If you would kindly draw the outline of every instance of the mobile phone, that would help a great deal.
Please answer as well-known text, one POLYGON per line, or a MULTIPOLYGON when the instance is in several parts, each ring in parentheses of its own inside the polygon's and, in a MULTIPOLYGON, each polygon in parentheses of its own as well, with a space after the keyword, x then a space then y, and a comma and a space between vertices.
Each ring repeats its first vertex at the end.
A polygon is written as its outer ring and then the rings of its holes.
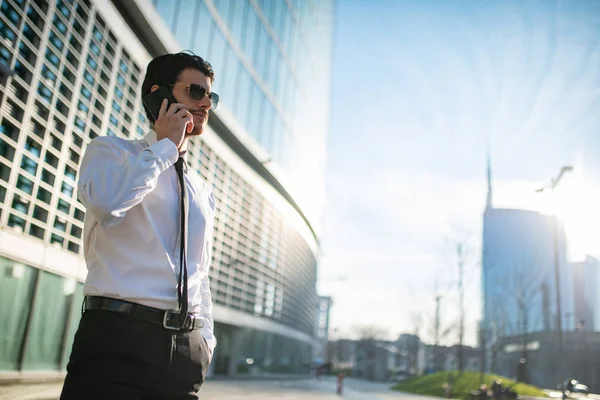
POLYGON ((172 104, 177 102, 172 93, 168 88, 164 87, 159 87, 158 89, 150 93, 143 96, 142 100, 144 104, 150 113, 153 118, 154 123, 158 118, 159 113, 161 105, 164 99, 168 99, 167 109, 172 104))

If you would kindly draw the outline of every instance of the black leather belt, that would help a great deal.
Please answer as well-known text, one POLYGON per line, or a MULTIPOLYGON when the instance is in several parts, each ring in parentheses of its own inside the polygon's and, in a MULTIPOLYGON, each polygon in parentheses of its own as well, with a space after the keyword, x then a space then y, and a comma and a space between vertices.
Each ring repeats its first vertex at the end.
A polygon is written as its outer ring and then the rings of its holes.
POLYGON ((162 310, 122 300, 98 296, 86 296, 84 300, 84 310, 102 310, 122 313, 141 320, 161 325, 166 329, 173 330, 189 331, 197 329, 201 329, 204 325, 204 320, 197 315, 189 312, 185 318, 181 318, 180 314, 174 311, 166 310, 162 310))

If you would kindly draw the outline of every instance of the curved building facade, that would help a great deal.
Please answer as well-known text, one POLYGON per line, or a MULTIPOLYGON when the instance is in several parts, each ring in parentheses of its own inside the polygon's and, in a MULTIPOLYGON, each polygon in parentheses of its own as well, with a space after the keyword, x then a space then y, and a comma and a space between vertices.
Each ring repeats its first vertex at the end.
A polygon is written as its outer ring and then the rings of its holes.
POLYGON ((315 289, 318 255, 319 219, 324 200, 323 180, 329 112, 329 88, 334 5, 332 0, 307 1, 203 0, 0 0, 0 61, 16 73, 0 86, 0 328, 4 340, 0 344, 0 371, 63 371, 80 314, 85 266, 82 256, 83 207, 77 200, 75 182, 79 163, 88 142, 100 134, 140 139, 149 127, 141 105, 140 88, 147 63, 156 55, 188 49, 211 62, 217 75, 213 88, 223 101, 211 116, 206 133, 188 147, 188 165, 212 185, 218 204, 210 279, 218 344, 212 365, 214 374, 304 372, 309 365, 315 340, 315 316, 318 300, 315 289))

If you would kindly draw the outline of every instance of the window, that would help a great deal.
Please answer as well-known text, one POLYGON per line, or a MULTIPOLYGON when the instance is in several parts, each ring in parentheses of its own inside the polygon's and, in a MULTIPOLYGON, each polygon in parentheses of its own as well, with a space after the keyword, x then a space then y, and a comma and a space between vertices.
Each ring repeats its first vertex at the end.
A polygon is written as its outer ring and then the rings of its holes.
MULTIPOLYGON (((56 104, 56 109, 65 117, 69 116, 68 115, 69 109, 60 99, 57 99, 56 104)), ((56 129, 60 131, 60 132, 64 132, 64 124, 60 123, 63 129, 56 129)))
POLYGON ((66 65, 65 67, 64 65, 62 73, 64 78, 72 84, 76 83, 75 82, 75 76, 66 65))
POLYGON ((94 26, 93 30, 93 34, 96 39, 98 40, 98 42, 102 43, 103 39, 103 35, 100 31, 97 26, 94 26))
POLYGON ((211 24, 209 21, 212 21, 212 18, 206 7, 202 1, 199 1, 198 4, 199 9, 198 16, 198 21, 203 21, 203 23, 199 24, 195 27, 195 38, 193 42, 194 46, 193 50, 197 54, 206 54, 206 59, 210 59, 208 54, 210 34, 211 24))
POLYGON ((90 56, 88 56, 87 60, 87 64, 94 70, 96 70, 98 67, 98 65, 96 61, 90 56))
POLYGON ((91 91, 89 89, 82 85, 81 92, 82 95, 89 100, 90 98, 91 100, 92 95, 91 91))
POLYGON ((34 65, 35 64, 36 56, 34 53, 24 41, 21 41, 19 45, 19 53, 30 65, 34 65))
POLYGON ((174 2, 171 0, 155 0, 154 4, 158 12, 163 18, 164 21, 171 31, 173 31, 173 27, 175 22, 175 6, 178 5, 178 2, 174 2))
POLYGON ((12 214, 11 214, 8 221, 8 226, 16 228, 21 228, 19 229, 24 230, 25 224, 25 220, 12 214))
POLYGON ((58 164, 58 158, 52 154, 49 150, 46 150, 45 159, 45 163, 46 163, 56 168, 58 164))
POLYGON ((22 199, 20 196, 15 194, 14 198, 13 199, 12 208, 15 210, 19 211, 24 214, 27 215, 29 210, 29 206, 30 202, 26 199, 22 199))
POLYGON ((70 11, 66 4, 62 0, 58 0, 56 6, 59 11, 68 19, 70 15, 70 11))
POLYGON ((17 188, 23 191, 28 194, 32 194, 33 190, 33 182, 29 179, 21 175, 20 174, 17 183, 17 188))
POLYGON ((29 233, 30 235, 43 240, 45 232, 45 230, 39 226, 33 223, 30 224, 29 233))
POLYGON ((62 81, 59 86, 59 91, 65 98, 70 99, 71 99, 72 95, 72 92, 62 81))
POLYGON ((121 107, 114 99, 112 105, 113 110, 114 110, 118 113, 120 113, 121 109, 121 107))
POLYGON ((30 5, 27 10, 27 15, 30 21, 42 32, 45 22, 46 21, 42 18, 40 16, 34 8, 30 5))
POLYGON ((45 57, 46 59, 47 60, 58 69, 60 62, 59 57, 52 51, 48 48, 46 51, 45 57))
POLYGON ((85 129, 85 123, 82 119, 77 116, 76 115, 74 122, 75 125, 82 133, 85 129))
POLYGON ((83 143, 83 139, 78 135, 74 132, 73 133, 72 137, 75 145, 76 146, 80 148, 81 148, 83 143))
POLYGON ((64 238, 56 234, 52 234, 50 241, 51 244, 55 244, 53 243, 59 244, 62 246, 64 242, 64 238))
POLYGON ((61 188, 61 192, 69 197, 72 197, 74 188, 69 184, 65 182, 63 182, 61 188))
POLYGON ((79 220, 79 221, 83 222, 84 220, 85 213, 79 209, 77 208, 76 207, 74 214, 75 219, 79 220))
POLYGON ((18 141, 19 134, 19 130, 11 123, 8 120, 4 119, 0 125, 0 133, 2 133, 16 142, 18 141))
MULTIPOLYGON (((83 115, 87 115, 87 114, 89 111, 89 107, 87 106, 80 100, 78 103, 78 109, 83 112, 83 115)), ((81 112, 80 115, 82 115, 81 112)))
POLYGON ((53 186, 54 185, 55 177, 52 173, 45 169, 43 169, 42 172, 41 176, 41 180, 51 186, 53 186))
POLYGON ((210 53, 210 61, 215 71, 219 71, 223 70, 225 53, 227 45, 225 40, 220 30, 215 25, 214 30, 214 34, 212 40, 212 47, 210 53))
POLYGON ((35 156, 40 158, 41 152, 41 145, 31 138, 27 138, 25 145, 26 150, 27 150, 35 156))
POLYGON ((65 167, 64 175, 73 182, 75 182, 76 178, 76 171, 72 168, 68 166, 65 167))
POLYGON ((67 27, 62 21, 58 15, 56 13, 53 19, 53 25, 64 35, 65 35, 67 31, 67 27))
POLYGON ((39 37, 29 25, 30 24, 24 24, 23 31, 24 36, 25 36, 34 47, 37 47, 40 41, 39 37))
MULTIPOLYGON (((77 69, 78 65, 79 62, 77 57, 73 54, 71 50, 70 49, 67 53, 66 58, 68 62, 72 65, 74 69, 77 69)), ((89 82, 92 83, 94 82, 89 82)))
POLYGON ((70 148, 69 151, 70 160, 74 162, 75 164, 79 164, 80 157, 77 151, 76 151, 72 148, 70 148))
MULTIPOLYGON (((75 19, 73 23, 73 26, 75 30, 82 38, 85 37, 85 28, 81 25, 77 19, 75 19)), ((98 47, 92 41, 91 49, 97 54, 94 48, 94 46, 98 47)))
POLYGON ((85 80, 93 86, 94 82, 95 82, 94 79, 93 75, 88 71, 87 70, 84 72, 84 76, 85 80))
POLYGON ((73 224, 72 223, 71 230, 71 235, 79 239, 81 238, 82 234, 82 229, 73 224))
POLYGON ((92 122, 96 127, 101 128, 102 121, 98 118, 96 114, 93 114, 92 117, 92 122))
POLYGON ((121 60, 120 63, 120 70, 126 75, 128 71, 128 68, 126 63, 124 62, 126 61, 121 60))
POLYGON ((95 54, 98 56, 100 55, 100 49, 99 47, 96 43, 92 41, 90 45, 90 50, 95 54))
POLYGON ((46 222, 48 215, 48 211, 38 205, 36 205, 34 209, 33 216, 36 219, 42 222, 46 222))
POLYGON ((74 253, 79 253, 79 248, 81 247, 77 244, 72 242, 69 242, 68 246, 68 250, 74 253))
POLYGON ((58 202, 57 206, 57 210, 58 210, 66 214, 68 214, 70 210, 70 206, 69 203, 62 199, 59 199, 58 202))
POLYGON ((22 158, 21 167, 24 170, 35 176, 37 170, 38 164, 34 161, 28 157, 24 155, 22 158))
POLYGON ((62 142, 56 135, 52 134, 50 136, 50 142, 53 148, 55 148, 59 153, 62 147, 62 142))

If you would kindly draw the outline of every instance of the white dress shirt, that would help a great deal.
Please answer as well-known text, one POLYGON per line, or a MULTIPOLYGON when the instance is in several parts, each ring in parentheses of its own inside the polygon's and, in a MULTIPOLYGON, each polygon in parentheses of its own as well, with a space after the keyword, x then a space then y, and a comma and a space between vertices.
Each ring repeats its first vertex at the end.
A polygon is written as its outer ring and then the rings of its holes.
MULTIPOLYGON (((104 136, 93 139, 87 147, 79 172, 78 195, 86 210, 84 225, 84 252, 88 273, 83 291, 85 295, 95 295, 121 299, 164 310, 176 310, 178 306, 177 288, 180 265, 180 188, 174 164, 179 156, 177 146, 167 138, 158 141, 155 131, 150 131, 143 140, 127 140, 115 137, 104 136)), ((215 200, 209 185, 191 170, 185 174, 188 208, 187 237, 187 250, 189 311, 200 315, 204 322, 202 333, 212 351, 216 345, 213 329, 212 304, 208 273, 211 259, 213 225, 215 210, 215 200)))

